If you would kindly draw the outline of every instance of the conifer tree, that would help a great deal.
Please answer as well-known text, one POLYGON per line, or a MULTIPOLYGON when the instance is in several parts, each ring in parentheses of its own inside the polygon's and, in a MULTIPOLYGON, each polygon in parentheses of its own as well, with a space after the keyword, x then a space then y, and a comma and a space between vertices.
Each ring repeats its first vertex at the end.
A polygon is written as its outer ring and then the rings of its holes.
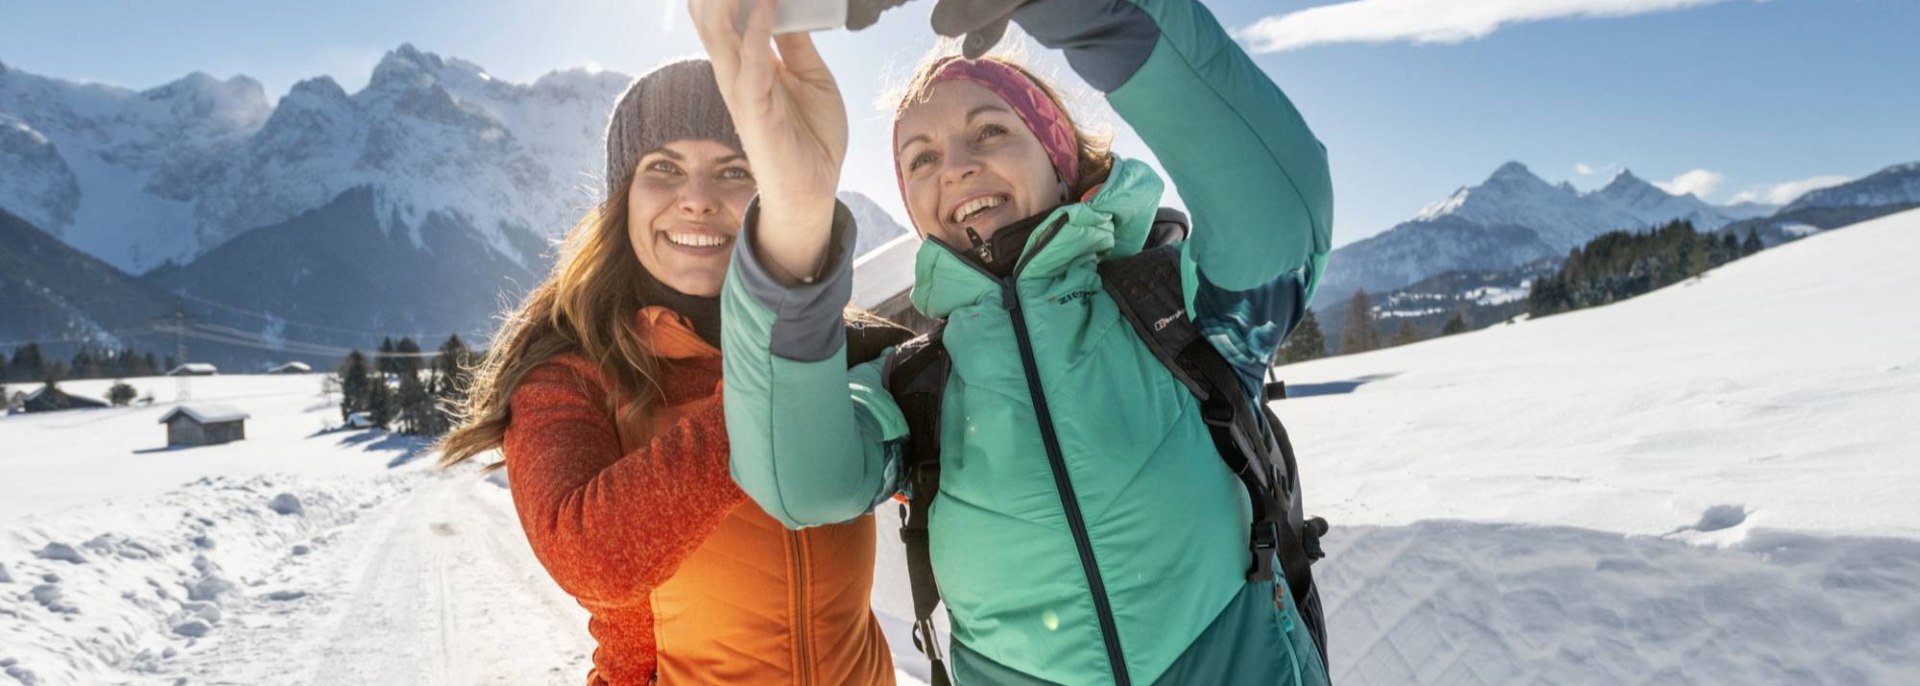
POLYGON ((1399 324, 1391 343, 1392 346, 1399 346, 1417 342, 1424 338, 1417 326, 1411 322, 1403 319, 1399 324))
POLYGON ((1441 332, 1441 336, 1448 336, 1464 332, 1468 330, 1468 325, 1465 319, 1462 311, 1456 310, 1453 314, 1443 325, 1441 332))
POLYGON ((1754 228, 1749 227, 1747 234, 1741 246, 1741 256, 1743 257, 1752 255, 1764 249, 1764 245, 1754 228))
POLYGON ((44 364, 39 345, 34 342, 29 342, 24 345, 16 347, 10 363, 11 372, 9 377, 17 381, 30 381, 41 380, 44 376, 44 364))
POLYGON ((396 418, 398 407, 394 392, 388 385, 386 375, 377 373, 373 377, 367 393, 366 410, 372 423, 376 426, 385 429, 396 418))
POLYGON ((389 337, 383 339, 375 355, 374 364, 375 369, 381 374, 394 374, 399 373, 395 367, 395 359, 393 354, 395 350, 394 341, 389 337))
POLYGON ((417 374, 403 374, 400 377, 398 393, 395 399, 396 415, 399 420, 401 433, 417 435, 432 435, 434 423, 433 417, 434 410, 431 396, 417 374))
POLYGON ((352 350, 339 370, 339 375, 342 394, 341 411, 343 421, 350 419, 352 414, 366 410, 372 383, 365 357, 359 350, 352 350))
POLYGON ((1326 356, 1325 339, 1313 310, 1308 308, 1303 319, 1299 325, 1283 344, 1281 358, 1284 363, 1302 362, 1326 356))
POLYGON ((456 418, 457 408, 464 402, 472 380, 472 372, 477 363, 476 355, 456 334, 450 336, 440 347, 432 363, 433 373, 433 385, 430 390, 435 406, 435 414, 442 426, 439 430, 443 432, 451 428, 456 418))
POLYGON ((1380 347, 1380 341, 1373 325, 1374 314, 1370 298, 1362 288, 1349 299, 1346 309, 1346 319, 1342 332, 1339 353, 1350 354, 1369 351, 1380 347))
POLYGON ((394 359, 394 373, 404 375, 418 375, 421 367, 419 354, 421 351, 417 343, 409 337, 404 337, 395 343, 393 351, 396 355, 394 359))

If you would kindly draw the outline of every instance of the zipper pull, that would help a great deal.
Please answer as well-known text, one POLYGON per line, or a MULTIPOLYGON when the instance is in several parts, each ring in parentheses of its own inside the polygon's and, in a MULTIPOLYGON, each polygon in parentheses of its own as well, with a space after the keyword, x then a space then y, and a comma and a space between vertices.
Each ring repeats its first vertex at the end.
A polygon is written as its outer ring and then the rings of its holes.
POLYGON ((984 264, 990 265, 995 261, 991 246, 982 239, 973 227, 966 227, 965 231, 970 241, 972 250, 984 264))

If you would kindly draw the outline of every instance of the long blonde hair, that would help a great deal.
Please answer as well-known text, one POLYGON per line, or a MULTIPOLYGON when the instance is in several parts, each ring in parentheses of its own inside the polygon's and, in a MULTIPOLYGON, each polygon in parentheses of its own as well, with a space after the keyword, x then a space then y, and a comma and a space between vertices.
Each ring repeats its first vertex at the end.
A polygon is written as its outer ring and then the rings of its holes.
POLYGON ((509 313, 474 376, 463 403, 456 409, 457 426, 439 443, 441 467, 451 467, 502 445, 510 419, 510 395, 529 371, 558 356, 577 353, 591 363, 611 387, 607 407, 610 417, 638 418, 658 399, 658 363, 648 343, 638 335, 633 315, 645 304, 640 290, 644 280, 653 278, 635 257, 627 229, 628 193, 612 193, 570 230, 558 260, 546 279, 529 292, 518 309, 509 313))

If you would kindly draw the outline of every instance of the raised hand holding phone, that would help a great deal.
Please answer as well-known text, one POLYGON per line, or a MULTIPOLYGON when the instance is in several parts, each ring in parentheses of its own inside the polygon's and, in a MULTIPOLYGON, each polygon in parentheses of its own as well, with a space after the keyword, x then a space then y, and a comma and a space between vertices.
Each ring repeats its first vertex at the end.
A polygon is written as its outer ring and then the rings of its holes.
POLYGON ((775 0, 751 0, 742 22, 742 0, 689 0, 689 12, 714 67, 715 77, 758 183, 760 209, 755 248, 779 279, 792 285, 816 273, 826 254, 840 173, 847 149, 848 129, 845 105, 832 74, 806 33, 774 35, 775 0))

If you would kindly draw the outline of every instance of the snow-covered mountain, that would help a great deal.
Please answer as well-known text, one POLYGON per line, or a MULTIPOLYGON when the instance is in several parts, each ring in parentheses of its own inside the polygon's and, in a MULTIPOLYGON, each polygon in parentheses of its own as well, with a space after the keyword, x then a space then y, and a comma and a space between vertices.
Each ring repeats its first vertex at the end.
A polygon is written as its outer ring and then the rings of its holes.
POLYGON ((1782 210, 1783 213, 1810 208, 1877 207, 1920 205, 1920 161, 1890 166, 1870 175, 1847 183, 1808 192, 1796 199, 1782 210))
POLYGON ((1699 230, 1713 230, 1733 220, 1691 194, 1676 197, 1634 175, 1630 170, 1623 170, 1600 190, 1582 193, 1567 183, 1551 185, 1518 162, 1507 162, 1478 186, 1461 188, 1445 200, 1423 210, 1414 221, 1430 221, 1443 217, 1454 217, 1485 226, 1508 225, 1532 228, 1547 244, 1568 249, 1608 231, 1642 228, 1678 218, 1693 220, 1699 230))
POLYGON ((1775 213, 1744 219, 1726 229, 1742 235, 1750 231, 1757 233, 1767 245, 1776 245, 1819 232, 1853 224, 1920 206, 1920 161, 1889 166, 1870 175, 1842 184, 1805 193, 1775 213))
POLYGON ((0 65, 0 161, 7 163, 0 177, 0 205, 68 242, 127 271, 140 271, 169 259, 181 259, 195 253, 193 187, 182 181, 234 154, 273 111, 259 83, 244 76, 221 81, 199 72, 160 87, 139 91, 46 78, 0 65))
POLYGON ((1691 194, 1675 196, 1624 170, 1601 189, 1583 193, 1568 183, 1551 184, 1518 162, 1507 162, 1478 185, 1460 188, 1444 200, 1427 207, 1413 219, 1381 234, 1339 248, 1330 255, 1327 276, 1319 288, 1315 304, 1322 307, 1345 298, 1358 288, 1379 291, 1403 286, 1447 271, 1510 268, 1544 257, 1557 257, 1597 236, 1611 231, 1644 229, 1675 219, 1690 220, 1699 231, 1717 230, 1756 209, 1746 206, 1730 213, 1691 194))
POLYGON ((897 237, 908 233, 909 229, 903 226, 869 197, 855 191, 843 191, 837 194, 841 202, 847 205, 854 216, 858 232, 856 238, 855 255, 861 255, 897 237))
MULTIPOLYGON (((222 81, 199 73, 146 92, 70 82, 0 67, 0 208, 157 289, 211 304, 221 323, 256 337, 330 347, 371 345, 382 334, 440 337, 452 333, 484 339, 495 312, 547 271, 553 243, 598 200, 606 114, 632 77, 615 72, 557 71, 524 85, 494 79, 478 65, 401 45, 381 59, 365 88, 350 95, 328 76, 301 81, 276 103, 269 103, 259 83, 241 75, 222 81)), ((46 339, 50 330, 105 342, 125 332, 125 315, 106 320, 82 307, 66 307, 27 327, 0 321, 0 340, 46 339)), ((859 219, 863 250, 906 231, 864 195, 841 194, 859 219)), ((85 302, 92 294, 60 293, 69 302, 85 302)), ((18 277, 0 263, 0 283, 18 277)))
POLYGON ((530 268, 538 265, 545 238, 565 229, 595 200, 605 119, 613 100, 632 77, 615 72, 559 71, 524 85, 494 79, 480 66, 401 45, 380 60, 367 87, 351 95, 326 76, 299 82, 278 104, 269 104, 258 82, 240 75, 222 82, 200 73, 145 92, 71 82, 0 68, 0 158, 9 164, 0 181, 0 204, 75 246, 131 273, 140 274, 167 262, 184 263, 250 229, 275 224, 326 204, 352 187, 372 189, 384 232, 402 232, 418 247, 420 226, 434 213, 460 217, 487 247, 530 268))

